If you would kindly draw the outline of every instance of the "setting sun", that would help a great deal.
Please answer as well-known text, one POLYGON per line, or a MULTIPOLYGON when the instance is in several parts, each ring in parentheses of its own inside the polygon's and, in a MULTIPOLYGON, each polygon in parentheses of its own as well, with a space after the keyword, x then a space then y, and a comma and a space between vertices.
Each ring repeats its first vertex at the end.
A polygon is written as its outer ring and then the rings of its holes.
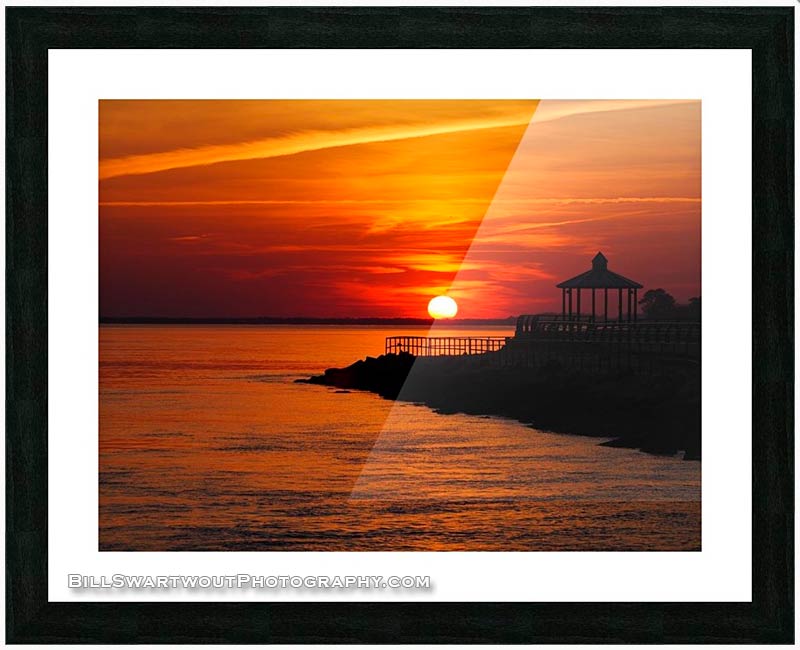
POLYGON ((430 301, 428 305, 428 312, 431 317, 435 319, 452 318, 457 314, 458 308, 455 300, 447 296, 437 296, 430 301))

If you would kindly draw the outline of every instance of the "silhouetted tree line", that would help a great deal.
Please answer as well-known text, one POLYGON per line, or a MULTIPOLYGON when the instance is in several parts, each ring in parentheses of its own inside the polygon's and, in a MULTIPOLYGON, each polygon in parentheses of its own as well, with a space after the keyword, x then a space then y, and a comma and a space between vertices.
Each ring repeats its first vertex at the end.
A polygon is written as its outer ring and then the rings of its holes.
POLYGON ((639 302, 643 316, 648 319, 659 320, 682 320, 701 321, 701 300, 700 296, 690 298, 688 304, 677 304, 674 297, 662 288, 647 291, 639 302))

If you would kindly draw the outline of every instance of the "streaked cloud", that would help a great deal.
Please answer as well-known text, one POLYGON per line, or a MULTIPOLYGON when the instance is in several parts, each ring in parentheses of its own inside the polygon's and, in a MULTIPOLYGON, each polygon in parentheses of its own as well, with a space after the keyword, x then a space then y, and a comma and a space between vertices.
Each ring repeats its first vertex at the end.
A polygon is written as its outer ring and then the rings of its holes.
POLYGON ((426 137, 470 131, 526 125, 531 117, 529 112, 501 118, 454 121, 437 124, 423 124, 357 128, 338 131, 309 131, 254 141, 220 145, 210 145, 164 152, 135 155, 100 161, 99 176, 101 180, 118 176, 146 174, 179 168, 255 159, 273 158, 340 147, 426 137))

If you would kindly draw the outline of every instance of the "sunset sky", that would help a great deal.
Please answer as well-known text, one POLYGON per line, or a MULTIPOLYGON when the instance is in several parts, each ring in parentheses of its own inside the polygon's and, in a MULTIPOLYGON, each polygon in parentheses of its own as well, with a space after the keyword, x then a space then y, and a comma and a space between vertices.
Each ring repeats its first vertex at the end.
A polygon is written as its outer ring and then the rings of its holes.
POLYGON ((409 101, 298 101, 252 100, 176 101, 100 101, 99 137, 100 307, 101 316, 234 317, 257 316, 376 317, 425 317, 429 299, 444 292, 458 300, 460 318, 488 318, 561 309, 561 295, 554 285, 587 269, 599 249, 609 258, 609 268, 652 288, 663 287, 681 301, 700 294, 701 140, 700 101, 409 101))

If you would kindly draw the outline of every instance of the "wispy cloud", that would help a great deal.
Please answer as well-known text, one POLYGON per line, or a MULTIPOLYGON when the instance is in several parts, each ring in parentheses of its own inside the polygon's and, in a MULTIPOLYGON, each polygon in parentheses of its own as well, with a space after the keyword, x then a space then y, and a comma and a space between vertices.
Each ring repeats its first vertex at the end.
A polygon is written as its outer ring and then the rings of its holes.
POLYGON ((690 104, 696 101, 692 99, 638 100, 624 99, 626 100, 549 100, 541 102, 532 121, 536 123, 541 123, 578 115, 590 113, 605 113, 623 110, 633 110, 681 104, 690 104))
POLYGON ((168 241, 177 242, 195 242, 202 241, 211 236, 207 234, 203 234, 201 235, 190 235, 170 237, 168 241))
POLYGON ((373 126, 332 131, 307 131, 254 141, 219 145, 209 145, 163 152, 134 155, 100 161, 99 176, 101 180, 124 175, 139 175, 180 168, 243 160, 272 158, 339 147, 400 140, 478 130, 500 128, 527 124, 530 118, 530 111, 506 116, 452 121, 432 124, 373 126))
MULTIPOLYGON (((527 110, 501 116, 486 116, 468 119, 457 119, 435 123, 370 126, 336 130, 311 130, 251 141, 209 145, 100 160, 99 175, 100 180, 121 176, 146 174, 181 168, 244 160, 272 158, 339 147, 409 139, 469 131, 527 125, 533 114, 527 110)), ((642 101, 547 102, 541 111, 535 110, 533 122, 540 123, 591 112, 605 112, 682 103, 678 100, 640 100, 642 101)))

